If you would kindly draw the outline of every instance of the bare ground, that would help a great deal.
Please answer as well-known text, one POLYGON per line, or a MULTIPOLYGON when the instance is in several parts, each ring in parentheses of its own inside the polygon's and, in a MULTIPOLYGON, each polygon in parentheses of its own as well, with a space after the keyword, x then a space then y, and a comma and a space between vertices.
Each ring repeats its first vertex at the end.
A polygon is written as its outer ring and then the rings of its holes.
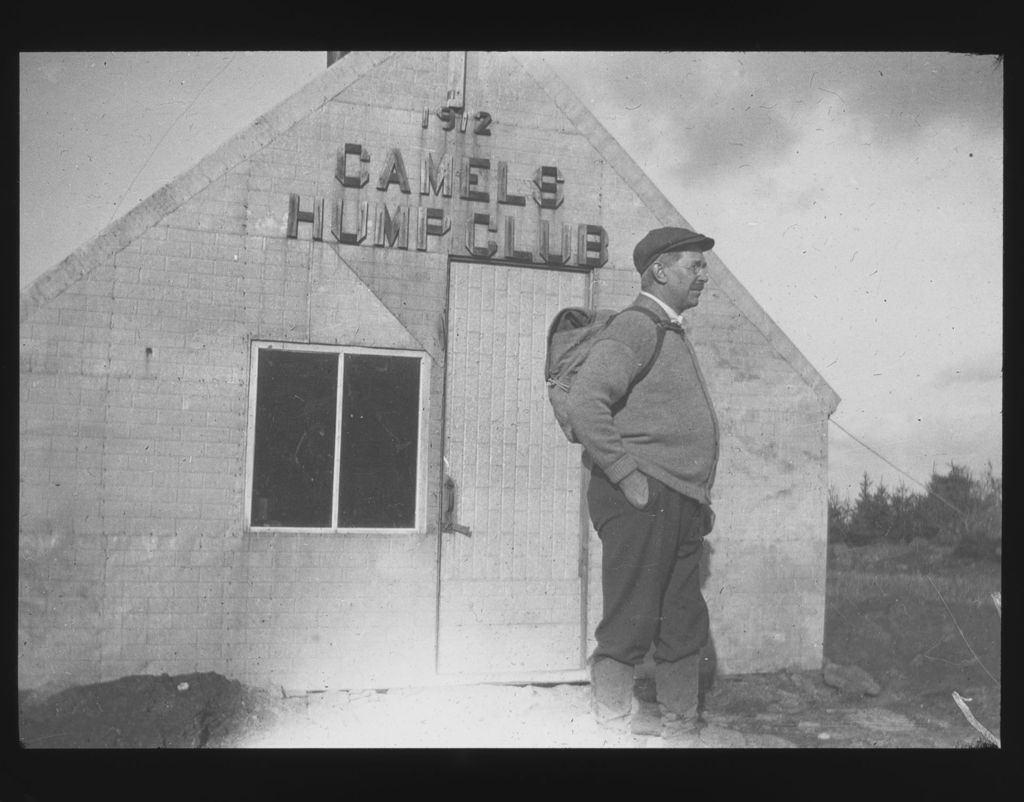
MULTIPOLYGON (((919 544, 897 548, 831 549, 824 649, 827 662, 858 667, 869 675, 869 687, 833 687, 821 670, 715 677, 704 692, 705 746, 732 748, 935 748, 980 747, 986 743, 955 705, 951 694, 958 691, 980 723, 998 736, 1000 721, 1000 617, 989 594, 1002 588, 999 562, 958 559, 943 549, 919 544)), ((589 747, 660 748, 665 744, 655 735, 608 735, 590 720, 587 685, 526 686, 494 685, 339 691, 284 698, 280 692, 247 687, 214 672, 175 676, 135 676, 51 693, 19 693, 20 739, 25 748, 440 747, 589 747)), ((654 689, 643 677, 636 685, 637 706, 652 711, 654 689)))

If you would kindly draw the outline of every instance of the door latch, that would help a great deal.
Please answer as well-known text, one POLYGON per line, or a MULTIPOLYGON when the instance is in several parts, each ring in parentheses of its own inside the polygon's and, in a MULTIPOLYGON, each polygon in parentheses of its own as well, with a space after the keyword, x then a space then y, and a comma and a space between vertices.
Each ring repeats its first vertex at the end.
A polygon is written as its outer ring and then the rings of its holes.
POLYGON ((453 521, 456 491, 455 483, 451 476, 445 473, 442 495, 442 532, 454 532, 468 536, 472 535, 471 529, 466 526, 458 524, 453 521))

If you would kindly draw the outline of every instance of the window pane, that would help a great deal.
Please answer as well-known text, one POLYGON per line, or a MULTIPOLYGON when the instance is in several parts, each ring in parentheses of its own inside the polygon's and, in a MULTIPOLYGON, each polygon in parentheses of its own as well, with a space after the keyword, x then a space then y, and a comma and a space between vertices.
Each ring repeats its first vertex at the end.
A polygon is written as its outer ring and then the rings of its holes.
POLYGON ((338 354, 331 354, 261 349, 259 353, 251 524, 255 526, 331 527, 338 354))
POLYGON ((341 466, 339 494, 339 526, 405 528, 415 527, 415 513, 417 476, 420 359, 411 357, 345 355, 341 466))

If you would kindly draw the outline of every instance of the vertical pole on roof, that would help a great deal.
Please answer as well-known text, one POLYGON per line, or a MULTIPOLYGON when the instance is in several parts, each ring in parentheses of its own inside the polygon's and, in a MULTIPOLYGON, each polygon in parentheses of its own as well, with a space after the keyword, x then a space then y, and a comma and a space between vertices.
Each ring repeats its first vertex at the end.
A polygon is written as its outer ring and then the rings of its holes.
POLYGON ((448 85, 446 101, 446 107, 452 109, 462 109, 465 105, 466 57, 466 51, 450 51, 449 56, 448 85))

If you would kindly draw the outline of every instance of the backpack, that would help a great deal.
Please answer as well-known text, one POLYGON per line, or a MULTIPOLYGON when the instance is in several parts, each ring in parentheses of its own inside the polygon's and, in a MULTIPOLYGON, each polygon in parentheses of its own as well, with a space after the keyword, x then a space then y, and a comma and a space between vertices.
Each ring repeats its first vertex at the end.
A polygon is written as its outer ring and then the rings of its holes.
POLYGON ((630 391, 647 375, 660 353, 667 323, 650 310, 634 305, 617 312, 605 309, 589 309, 581 307, 569 307, 559 310, 554 317, 548 331, 545 376, 549 400, 556 419, 569 442, 580 443, 568 420, 567 409, 568 398, 572 383, 598 337, 610 324, 617 315, 632 310, 644 313, 657 325, 657 343, 651 358, 630 384, 630 391))

